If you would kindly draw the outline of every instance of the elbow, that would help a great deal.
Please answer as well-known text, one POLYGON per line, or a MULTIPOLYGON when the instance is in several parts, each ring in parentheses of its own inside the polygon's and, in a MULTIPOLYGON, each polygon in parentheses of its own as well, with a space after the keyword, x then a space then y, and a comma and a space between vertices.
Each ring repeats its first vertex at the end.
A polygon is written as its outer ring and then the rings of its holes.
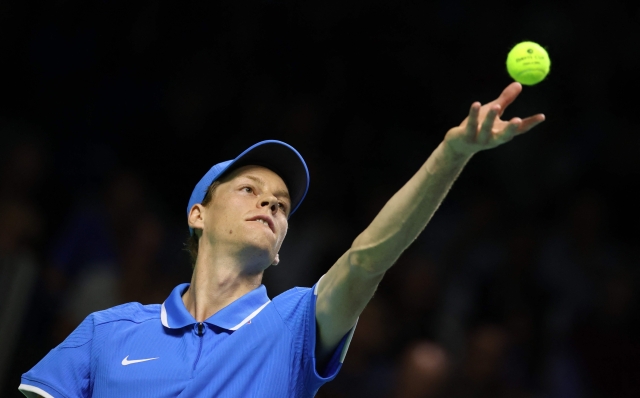
POLYGON ((348 258, 348 262, 351 268, 357 269, 372 276, 377 276, 382 275, 392 266, 395 261, 393 258, 389 258, 383 251, 378 250, 374 247, 370 248, 356 248, 352 247, 349 251, 348 258))

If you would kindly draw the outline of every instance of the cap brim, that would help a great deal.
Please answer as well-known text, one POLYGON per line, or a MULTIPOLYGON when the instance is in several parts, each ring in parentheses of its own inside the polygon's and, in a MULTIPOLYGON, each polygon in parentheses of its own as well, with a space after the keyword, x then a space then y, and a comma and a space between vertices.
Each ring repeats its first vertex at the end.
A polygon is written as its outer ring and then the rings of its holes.
POLYGON ((291 201, 291 209, 289 217, 295 212, 303 200, 307 193, 309 185, 309 174, 308 169, 301 155, 291 146, 283 142, 275 140, 267 140, 258 143, 252 146, 243 152, 227 165, 227 166, 219 175, 216 179, 220 179, 232 171, 244 166, 251 165, 256 165, 265 167, 273 171, 281 177, 287 186, 291 201))

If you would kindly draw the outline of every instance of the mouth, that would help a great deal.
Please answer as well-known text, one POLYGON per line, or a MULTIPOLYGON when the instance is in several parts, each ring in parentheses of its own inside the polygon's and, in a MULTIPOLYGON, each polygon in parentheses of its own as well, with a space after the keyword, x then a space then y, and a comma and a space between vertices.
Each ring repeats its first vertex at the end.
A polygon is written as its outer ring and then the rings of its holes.
POLYGON ((269 217, 264 216, 260 215, 260 216, 253 217, 246 221, 256 222, 260 223, 268 227, 271 231, 271 232, 275 234, 275 230, 273 222, 269 217))

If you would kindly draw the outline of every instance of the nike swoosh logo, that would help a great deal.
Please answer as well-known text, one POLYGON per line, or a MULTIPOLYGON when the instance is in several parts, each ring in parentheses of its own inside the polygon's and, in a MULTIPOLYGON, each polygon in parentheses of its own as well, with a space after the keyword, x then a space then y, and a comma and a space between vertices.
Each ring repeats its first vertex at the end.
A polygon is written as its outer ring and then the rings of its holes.
POLYGON ((135 360, 128 360, 128 356, 127 356, 121 362, 123 366, 126 366, 132 364, 149 361, 157 359, 159 359, 159 357, 143 359, 135 360))

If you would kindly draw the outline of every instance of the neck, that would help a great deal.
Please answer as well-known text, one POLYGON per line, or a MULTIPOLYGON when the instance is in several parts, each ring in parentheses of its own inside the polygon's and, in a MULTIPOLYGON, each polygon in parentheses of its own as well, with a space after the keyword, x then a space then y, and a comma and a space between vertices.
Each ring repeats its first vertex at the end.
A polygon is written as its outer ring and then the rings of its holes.
POLYGON ((264 272, 248 273, 238 264, 237 258, 227 258, 220 256, 201 255, 199 253, 191 280, 191 285, 182 298, 186 308, 189 312, 198 322, 202 322, 245 294, 260 286, 264 272))

